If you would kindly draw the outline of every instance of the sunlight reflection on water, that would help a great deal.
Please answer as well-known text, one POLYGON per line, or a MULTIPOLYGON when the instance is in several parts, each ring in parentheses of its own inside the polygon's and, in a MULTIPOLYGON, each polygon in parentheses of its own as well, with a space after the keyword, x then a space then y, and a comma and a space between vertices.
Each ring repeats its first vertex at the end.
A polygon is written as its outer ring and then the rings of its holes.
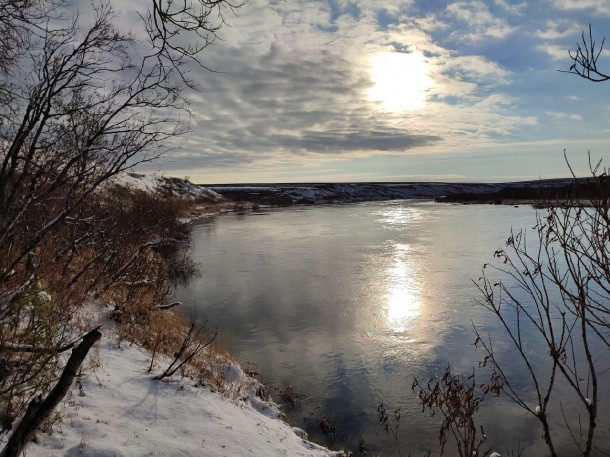
POLYGON ((421 310, 420 295, 421 295, 414 269, 412 265, 415 259, 409 254, 409 249, 408 245, 398 243, 394 246, 395 250, 394 263, 386 272, 386 285, 387 289, 385 301, 385 307, 382 311, 391 330, 398 332, 413 328, 416 324, 421 310))

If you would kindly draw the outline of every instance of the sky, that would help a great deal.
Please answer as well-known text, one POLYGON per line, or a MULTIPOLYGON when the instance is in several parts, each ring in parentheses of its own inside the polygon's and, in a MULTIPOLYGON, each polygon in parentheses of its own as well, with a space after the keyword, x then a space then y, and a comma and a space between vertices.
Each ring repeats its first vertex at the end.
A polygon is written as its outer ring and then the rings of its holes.
MULTIPOLYGON (((610 83, 593 83, 561 71, 570 69, 569 49, 573 50, 590 22, 598 44, 610 30, 610 0, 460 0, 251 0, 226 18, 227 24, 219 33, 220 39, 202 55, 205 64, 217 72, 193 69, 191 76, 199 86, 199 92, 190 92, 192 131, 173 146, 167 156, 148 169, 202 183, 343 182, 413 181, 490 182, 525 180, 565 176, 569 173, 563 150, 577 174, 587 174, 589 151, 593 162, 610 155, 610 83)), ((600 57, 600 67, 610 71, 610 51, 600 57)))

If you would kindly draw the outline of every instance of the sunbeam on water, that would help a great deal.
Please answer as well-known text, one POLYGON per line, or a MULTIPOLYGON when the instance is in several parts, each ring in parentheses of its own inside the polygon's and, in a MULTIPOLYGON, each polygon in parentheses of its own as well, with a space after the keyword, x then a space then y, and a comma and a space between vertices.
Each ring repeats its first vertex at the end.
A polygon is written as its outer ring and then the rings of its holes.
POLYGON ((387 269, 386 274, 386 283, 387 291, 385 299, 385 306, 382 311, 390 329, 396 332, 402 332, 413 327, 419 316, 421 306, 420 301, 420 294, 408 254, 408 246, 400 244, 396 245, 397 252, 394 261, 394 265, 387 269))

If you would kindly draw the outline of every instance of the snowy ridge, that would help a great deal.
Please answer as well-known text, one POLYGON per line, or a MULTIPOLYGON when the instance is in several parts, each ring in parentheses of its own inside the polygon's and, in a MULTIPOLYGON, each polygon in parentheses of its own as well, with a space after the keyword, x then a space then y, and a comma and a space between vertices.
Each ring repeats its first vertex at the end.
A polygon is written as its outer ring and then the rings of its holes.
POLYGON ((224 200, 222 196, 216 192, 208 188, 196 185, 187 180, 173 177, 168 177, 154 173, 152 174, 141 174, 130 172, 123 172, 110 179, 108 185, 113 186, 120 186, 152 193, 158 193, 169 196, 178 196, 183 198, 196 199, 211 202, 218 202, 224 200))

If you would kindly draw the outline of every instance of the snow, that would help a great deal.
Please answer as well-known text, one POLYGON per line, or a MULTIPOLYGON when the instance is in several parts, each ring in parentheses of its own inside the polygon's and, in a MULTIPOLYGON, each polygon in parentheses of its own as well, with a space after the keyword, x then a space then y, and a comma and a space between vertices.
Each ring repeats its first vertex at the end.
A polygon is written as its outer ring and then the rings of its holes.
MULTIPOLYGON (((51 432, 39 432, 34 442, 28 444, 26 451, 28 457, 77 456, 98 457, 173 456, 288 456, 337 457, 345 455, 308 442, 306 433, 283 422, 277 405, 269 401, 264 401, 254 395, 253 382, 236 364, 226 363, 221 367, 224 375, 224 395, 208 387, 196 386, 197 382, 188 378, 173 378, 161 381, 154 379, 154 373, 147 373, 151 355, 143 349, 125 342, 118 344, 111 327, 105 324, 104 337, 85 363, 89 367, 67 396, 59 410, 62 420, 54 425, 51 432)), ((168 359, 157 362, 157 374, 166 366, 168 359)))
POLYGON ((223 200, 222 196, 213 190, 194 184, 184 179, 172 177, 168 177, 154 173, 150 174, 141 174, 130 172, 123 172, 110 179, 107 185, 116 185, 150 193, 157 193, 157 192, 174 194, 174 193, 186 198, 203 198, 215 202, 223 200))
POLYGON ((109 185, 117 185, 147 192, 155 192, 158 186, 158 175, 154 174, 150 174, 148 175, 124 172, 115 176, 109 180, 109 185))

